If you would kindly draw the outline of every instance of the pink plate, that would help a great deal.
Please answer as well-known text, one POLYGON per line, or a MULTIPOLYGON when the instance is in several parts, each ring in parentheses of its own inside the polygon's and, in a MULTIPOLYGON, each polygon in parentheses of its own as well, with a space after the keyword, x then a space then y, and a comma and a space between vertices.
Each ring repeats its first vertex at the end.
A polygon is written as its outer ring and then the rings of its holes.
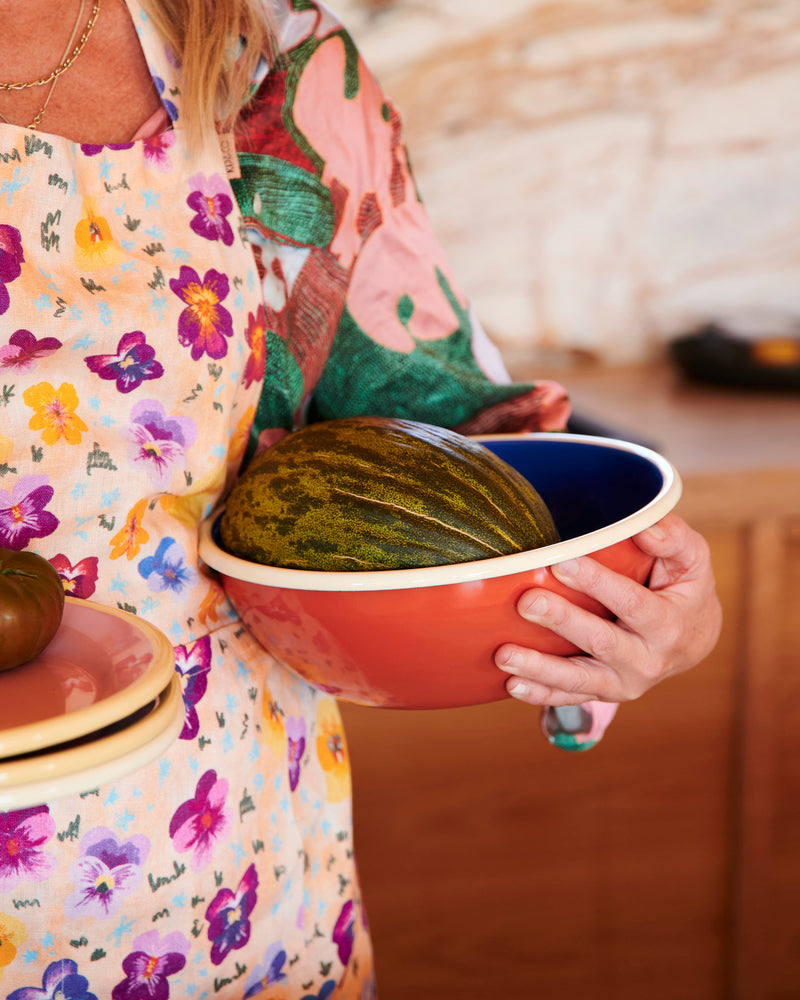
POLYGON ((180 677, 173 671, 166 688, 158 697, 129 716, 99 731, 59 745, 19 756, 0 760, 0 811, 14 810, 49 802, 64 795, 84 794, 133 772, 162 755, 179 736, 184 723, 184 711, 180 677))
POLYGON ((174 654, 168 639, 149 623, 127 612, 67 596, 61 625, 53 640, 39 656, 16 668, 0 673, 0 759, 36 751, 87 735, 119 721, 155 699, 166 687, 174 670, 174 654))

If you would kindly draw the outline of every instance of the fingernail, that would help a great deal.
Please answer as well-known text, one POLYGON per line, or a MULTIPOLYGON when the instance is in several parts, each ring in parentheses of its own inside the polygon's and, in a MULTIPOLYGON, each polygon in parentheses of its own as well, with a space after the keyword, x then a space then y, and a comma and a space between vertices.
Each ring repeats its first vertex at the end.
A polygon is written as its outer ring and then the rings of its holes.
POLYGON ((513 671, 514 667, 518 665, 521 661, 521 657, 515 649, 504 649, 496 656, 495 661, 498 667, 506 671, 513 671))
POLYGON ((535 618, 540 618, 547 614, 548 608, 548 601, 544 595, 539 594, 529 601, 529 603, 522 602, 521 606, 521 610, 526 617, 535 618))
POLYGON ((650 535, 655 541, 659 542, 665 540, 666 534, 662 528, 657 524, 656 524, 646 529, 646 533, 650 535))
POLYGON ((577 576, 579 569, 578 561, 573 558, 557 564, 552 567, 554 573, 560 577, 573 577, 577 576))
POLYGON ((511 697, 524 699, 528 691, 528 685, 523 681, 515 679, 507 683, 506 689, 511 697))

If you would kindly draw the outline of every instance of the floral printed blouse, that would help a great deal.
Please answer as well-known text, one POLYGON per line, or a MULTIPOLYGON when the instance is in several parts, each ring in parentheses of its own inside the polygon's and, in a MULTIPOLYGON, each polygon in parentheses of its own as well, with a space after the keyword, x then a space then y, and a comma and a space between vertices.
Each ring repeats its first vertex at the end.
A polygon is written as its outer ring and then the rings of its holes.
POLYGON ((172 127, 114 146, 79 145, 57 136, 0 124, 0 547, 39 551, 58 570, 67 593, 144 616, 172 640, 186 715, 181 735, 161 758, 114 783, 0 815, 0 998, 91 1000, 371 997, 374 990, 370 944, 354 865, 348 756, 336 703, 283 668, 245 632, 213 575, 197 560, 197 528, 254 450, 306 421, 360 413, 394 414, 471 431, 559 428, 568 408, 558 385, 510 385, 434 239, 410 176, 397 114, 366 69, 351 40, 329 11, 308 0, 278 3, 279 56, 258 81, 234 139, 238 158, 215 136, 202 153, 190 157, 181 131, 180 74, 136 0, 126 0, 172 127))

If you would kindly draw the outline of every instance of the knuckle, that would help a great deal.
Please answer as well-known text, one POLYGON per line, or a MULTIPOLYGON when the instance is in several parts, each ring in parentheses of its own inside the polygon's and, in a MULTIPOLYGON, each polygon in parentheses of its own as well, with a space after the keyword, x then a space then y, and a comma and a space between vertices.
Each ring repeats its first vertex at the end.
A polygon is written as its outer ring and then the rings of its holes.
POLYGON ((723 622, 723 609, 719 598, 715 592, 713 595, 711 611, 705 621, 708 640, 708 652, 715 645, 721 633, 723 622))
POLYGON ((543 686, 543 691, 542 704, 553 707, 557 707, 564 703, 563 694, 555 688, 550 686, 543 686))
POLYGON ((637 700, 643 696, 649 689, 650 685, 644 683, 640 681, 636 683, 629 681, 623 685, 622 692, 622 696, 620 700, 628 702, 637 700))
POLYGON ((640 666, 636 674, 626 679, 626 692, 629 696, 629 700, 635 700, 639 698, 664 679, 669 674, 664 661, 655 657, 647 657, 640 666))
POLYGON ((568 601, 552 599, 548 603, 548 612, 547 617, 548 623, 555 627, 559 627, 567 624, 570 618, 574 613, 574 606, 568 601))
POLYGON ((573 660, 575 668, 569 688, 570 694, 585 694, 590 692, 592 675, 589 670, 581 660, 573 660))
POLYGON ((643 665, 637 685, 641 688, 640 695, 657 684, 667 676, 667 672, 661 662, 654 660, 649 660, 643 665))
POLYGON ((663 649, 670 651, 676 651, 686 644, 686 635, 687 631, 683 622, 677 619, 674 619, 664 624, 661 639, 661 644, 663 649))
POLYGON ((594 589, 602 583, 603 567, 594 559, 588 558, 581 561, 580 566, 580 573, 582 584, 589 589, 594 589))
POLYGON ((558 691, 553 693, 552 697, 548 704, 552 707, 558 708, 562 708, 582 703, 582 699, 571 692, 558 691))
POLYGON ((625 589, 620 598, 618 615, 623 621, 634 620, 641 617, 651 596, 649 592, 646 588, 637 586, 625 589))
POLYGON ((690 529, 699 555, 703 562, 710 562, 711 556, 711 551, 710 544, 706 538, 706 537, 699 533, 690 529))
POLYGON ((710 545, 705 537, 693 531, 692 536, 692 557, 690 565, 693 571, 702 577, 708 580, 713 580, 713 576, 712 555, 710 545))
POLYGON ((713 575, 712 566, 712 557, 710 544, 704 535, 693 529, 688 525, 683 524, 684 534, 682 539, 683 547, 687 555, 686 564, 695 571, 700 570, 709 575, 713 575))
POLYGON ((601 661, 606 662, 613 661, 619 645, 616 632, 614 626, 604 622, 602 627, 598 628, 592 642, 592 652, 595 658, 601 661))

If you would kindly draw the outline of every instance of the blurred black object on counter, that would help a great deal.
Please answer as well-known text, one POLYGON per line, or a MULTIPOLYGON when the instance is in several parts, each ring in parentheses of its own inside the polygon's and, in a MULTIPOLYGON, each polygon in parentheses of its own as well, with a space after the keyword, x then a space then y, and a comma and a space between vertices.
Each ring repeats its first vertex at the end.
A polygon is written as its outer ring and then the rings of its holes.
POLYGON ((800 390, 800 336, 776 336, 750 339, 736 335, 715 324, 709 324, 696 331, 673 340, 669 347, 670 356, 683 374, 693 380, 729 387, 768 390, 800 390))

